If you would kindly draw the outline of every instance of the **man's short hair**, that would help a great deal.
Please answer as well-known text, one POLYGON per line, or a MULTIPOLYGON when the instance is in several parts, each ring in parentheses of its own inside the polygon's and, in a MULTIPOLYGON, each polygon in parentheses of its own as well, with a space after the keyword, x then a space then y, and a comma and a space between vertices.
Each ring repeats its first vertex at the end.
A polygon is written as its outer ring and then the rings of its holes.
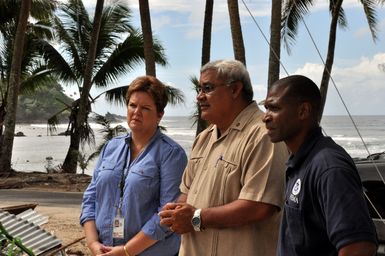
POLYGON ((319 113, 320 113, 321 97, 320 91, 318 87, 312 80, 307 77, 300 75, 292 75, 281 79, 277 81, 273 84, 271 89, 275 88, 273 87, 287 88, 285 96, 287 98, 295 103, 308 102, 311 104, 315 117, 318 117, 319 113))
POLYGON ((225 80, 229 83, 239 81, 243 84, 242 94, 244 99, 248 102, 251 102, 253 99, 253 90, 249 74, 245 66, 242 62, 235 60, 218 60, 207 63, 203 66, 200 71, 201 74, 208 70, 214 70, 217 74, 218 77, 225 80))

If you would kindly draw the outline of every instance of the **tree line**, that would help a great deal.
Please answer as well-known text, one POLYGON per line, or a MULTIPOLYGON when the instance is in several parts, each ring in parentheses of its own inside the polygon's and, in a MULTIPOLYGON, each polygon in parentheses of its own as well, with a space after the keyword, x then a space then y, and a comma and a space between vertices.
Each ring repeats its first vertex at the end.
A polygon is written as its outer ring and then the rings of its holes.
MULTIPOLYGON (((77 86, 79 98, 70 104, 62 102, 63 108, 47 120, 53 130, 58 122, 58 115, 66 111, 69 113, 68 133, 70 137, 70 145, 62 167, 64 172, 75 173, 77 168, 77 161, 80 145, 93 139, 93 133, 88 122, 89 115, 92 111, 92 105, 102 94, 110 102, 125 104, 124 99, 127 85, 111 89, 109 85, 119 77, 133 71, 139 64, 144 63, 146 68, 146 74, 156 76, 156 64, 163 66, 167 65, 166 51, 152 33, 149 0, 138 0, 142 28, 136 28, 131 24, 132 13, 129 7, 120 0, 105 6, 103 0, 97 0, 93 19, 89 14, 81 0, 69 0, 63 3, 56 0, 1 0, 0 5, 0 32, 2 40, 0 62, 0 174, 8 174, 12 171, 11 166, 12 151, 19 94, 34 93, 38 88, 53 86, 59 82, 66 84, 73 84, 77 86), (95 97, 90 96, 91 87, 105 88, 105 92, 95 97)), ((289 50, 295 40, 299 24, 314 4, 312 0, 272 0, 270 32, 270 44, 268 79, 268 87, 279 78, 281 43, 289 50)), ((322 110, 325 103, 334 57, 337 29, 338 25, 346 28, 347 22, 343 7, 343 0, 329 0, 329 8, 331 20, 327 54, 320 86, 322 97, 322 110)), ((239 10, 240 0, 227 0, 234 54, 234 58, 246 64, 245 52, 239 10)), ((203 25, 201 64, 203 65, 210 61, 211 35, 214 4, 214 0, 206 0, 203 25)), ((362 0, 361 3, 374 41, 377 31, 376 6, 384 4, 385 0, 362 0)), ((178 88, 168 87, 170 102, 175 104, 184 101, 182 92, 178 88)), ((200 119, 200 108, 196 106, 197 134, 207 127, 207 123, 200 119)), ((190 78, 197 91, 198 81, 196 77, 190 78)))

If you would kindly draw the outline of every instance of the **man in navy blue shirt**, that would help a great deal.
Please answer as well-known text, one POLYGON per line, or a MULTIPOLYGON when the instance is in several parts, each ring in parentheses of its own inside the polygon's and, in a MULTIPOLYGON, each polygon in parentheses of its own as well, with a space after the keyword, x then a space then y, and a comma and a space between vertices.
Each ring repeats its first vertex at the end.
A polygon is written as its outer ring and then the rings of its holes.
POLYGON ((278 80, 270 89, 264 102, 266 110, 264 121, 272 142, 284 141, 291 154, 287 163, 285 203, 278 245, 278 255, 290 256, 295 255, 320 255, 324 256, 331 255, 345 256, 349 255, 370 256, 376 253, 377 244, 375 227, 370 217, 363 193, 362 186, 358 173, 353 161, 343 148, 338 145, 329 137, 323 136, 318 119, 320 111, 321 96, 318 88, 315 83, 306 77, 298 75, 294 75, 278 80))

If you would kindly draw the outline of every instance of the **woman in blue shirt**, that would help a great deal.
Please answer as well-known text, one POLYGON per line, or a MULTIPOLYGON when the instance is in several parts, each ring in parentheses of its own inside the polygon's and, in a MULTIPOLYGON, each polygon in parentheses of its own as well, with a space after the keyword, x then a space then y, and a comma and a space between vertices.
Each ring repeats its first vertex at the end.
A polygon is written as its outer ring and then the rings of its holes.
POLYGON ((84 228, 87 244, 93 255, 147 255, 168 256, 175 255, 179 249, 180 237, 164 226, 160 226, 158 213, 167 202, 174 201, 179 195, 179 186, 184 168, 187 162, 187 158, 183 148, 170 138, 161 132, 158 125, 163 115, 168 99, 165 85, 153 76, 143 76, 134 80, 129 87, 126 98, 127 102, 127 120, 131 132, 127 135, 114 138, 105 145, 95 168, 92 180, 84 194, 80 222, 84 228))

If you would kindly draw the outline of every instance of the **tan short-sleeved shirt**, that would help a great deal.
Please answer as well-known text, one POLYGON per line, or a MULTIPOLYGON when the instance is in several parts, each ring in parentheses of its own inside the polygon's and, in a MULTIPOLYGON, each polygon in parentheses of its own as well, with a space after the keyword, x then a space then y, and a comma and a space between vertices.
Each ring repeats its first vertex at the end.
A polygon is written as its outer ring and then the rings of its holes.
MULTIPOLYGON (((219 139, 215 124, 209 127, 199 135, 194 143, 188 164, 185 170, 180 188, 183 193, 187 194, 187 202, 197 208, 205 208, 224 205, 238 199, 243 199, 271 204, 281 208, 283 202, 285 162, 288 155, 285 145, 281 143, 275 144, 271 143, 262 120, 263 114, 254 101, 239 114, 226 132, 219 139)), ((216 229, 208 228, 201 232, 193 232, 182 235, 182 242, 179 256, 203 256, 207 255, 214 256, 239 255, 267 256, 274 255, 276 250, 280 217, 280 212, 262 222, 235 228, 216 229)))

